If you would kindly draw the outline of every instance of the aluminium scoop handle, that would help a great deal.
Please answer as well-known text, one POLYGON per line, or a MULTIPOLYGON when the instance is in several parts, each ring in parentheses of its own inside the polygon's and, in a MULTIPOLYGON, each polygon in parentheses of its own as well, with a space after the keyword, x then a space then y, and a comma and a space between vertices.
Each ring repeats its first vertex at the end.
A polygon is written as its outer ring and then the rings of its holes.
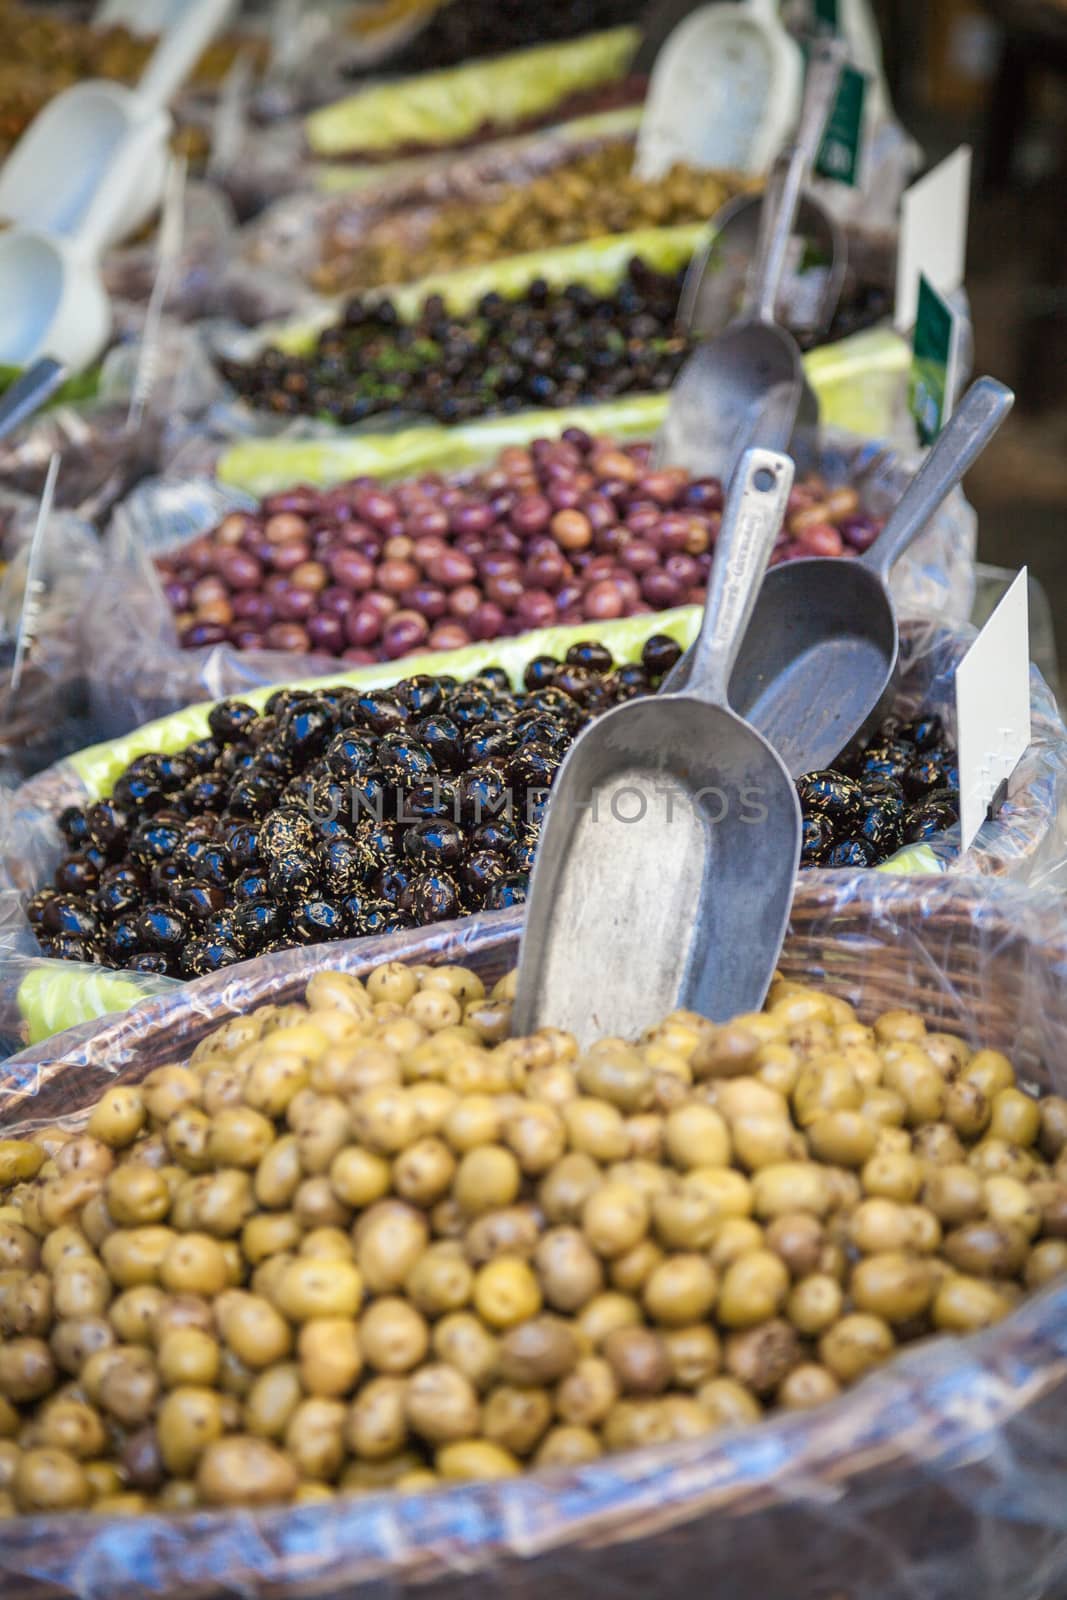
POLYGON ((924 528, 943 501, 976 462, 1014 404, 1014 391, 988 375, 974 381, 938 436, 913 479, 909 483, 874 544, 859 561, 886 583, 892 568, 924 528))
POLYGON ((778 292, 785 269, 789 246, 803 187, 813 165, 833 104, 845 58, 844 44, 838 39, 821 40, 812 51, 796 135, 779 160, 769 180, 761 213, 755 265, 749 297, 750 313, 764 322, 773 322, 778 292))

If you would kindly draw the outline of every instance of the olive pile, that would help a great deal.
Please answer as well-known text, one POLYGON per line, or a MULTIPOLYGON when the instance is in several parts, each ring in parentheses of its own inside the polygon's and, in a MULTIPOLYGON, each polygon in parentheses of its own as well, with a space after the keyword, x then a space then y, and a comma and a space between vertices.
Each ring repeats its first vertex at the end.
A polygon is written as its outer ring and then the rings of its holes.
POLYGON ((949 829, 959 817, 959 781, 956 755, 946 736, 939 716, 931 715, 904 721, 891 716, 857 756, 841 763, 841 769, 809 773, 797 780, 803 816, 802 867, 820 866, 850 868, 875 866, 906 845, 926 840, 949 829))
POLYGON ((614 141, 583 153, 533 181, 512 185, 497 197, 485 202, 454 202, 441 208, 422 241, 412 241, 404 224, 387 219, 352 245, 350 238, 327 255, 313 276, 314 287, 331 294, 410 282, 438 272, 637 229, 708 221, 740 186, 725 175, 676 164, 667 175, 650 182, 633 173, 634 147, 631 141, 614 141))
MULTIPOLYGON (((565 0, 548 8, 532 6, 525 0, 448 0, 437 6, 430 21, 401 51, 388 59, 389 70, 407 73, 441 69, 481 57, 569 39, 636 21, 644 8, 644 0, 565 0)), ((362 76, 367 68, 356 68, 351 75, 362 76)))
POLYGON ((661 274, 634 258, 620 287, 602 296, 580 282, 553 289, 543 280, 533 281, 521 298, 508 300, 496 293, 484 295, 473 314, 450 316, 439 295, 427 298, 414 322, 403 323, 392 300, 350 300, 341 322, 322 332, 310 354, 296 356, 271 347, 249 364, 224 359, 220 369, 238 392, 259 407, 284 415, 310 415, 350 425, 385 412, 416 413, 449 425, 487 414, 611 399, 626 393, 664 392, 670 387, 686 354, 687 341, 674 325, 683 273, 661 274))
POLYGON ((594 642, 572 646, 564 662, 542 655, 526 668, 526 692, 513 693, 503 671, 491 667, 462 685, 448 677, 415 676, 385 691, 278 689, 260 714, 240 700, 221 701, 209 713, 210 734, 175 754, 141 754, 117 780, 110 799, 62 812, 58 823, 69 850, 49 886, 30 900, 27 913, 45 955, 191 978, 273 950, 426 924, 523 901, 549 790, 568 746, 594 714, 653 689, 681 653, 672 639, 656 635, 645 644, 642 662, 613 669, 609 651, 594 642))
POLYGON ((491 991, 468 969, 387 964, 360 980, 329 970, 311 978, 303 1005, 267 1006, 230 1020, 179 1061, 106 1091, 80 1133, 49 1126, 0 1146, 0 1516, 88 1509, 105 1515, 324 1500, 336 1495, 513 1476, 528 1468, 584 1465, 608 1453, 693 1437, 827 1402, 915 1339, 987 1328, 1067 1268, 1067 1100, 1022 1093, 1006 1056, 933 1031, 912 1011, 888 1010, 867 1027, 842 999, 778 980, 763 1011, 720 1025, 677 1011, 635 1044, 607 1037, 580 1055, 573 1036, 549 1027, 528 1038, 508 1038, 513 975, 491 991))
MULTIPOLYGON (((560 624, 599 623, 645 611, 702 603, 721 517, 722 484, 714 477, 692 479, 682 469, 651 469, 647 443, 623 444, 570 427, 559 437, 506 447, 488 468, 443 479, 436 473, 390 485, 366 477, 323 490, 301 485, 268 497, 252 510, 231 512, 212 530, 163 554, 156 562, 183 648, 228 643, 241 650, 317 651, 359 664, 398 659, 421 650, 444 650, 560 624)), ((800 555, 838 556, 867 549, 881 529, 849 485, 832 487, 818 475, 803 475, 793 486, 771 564, 800 555)))

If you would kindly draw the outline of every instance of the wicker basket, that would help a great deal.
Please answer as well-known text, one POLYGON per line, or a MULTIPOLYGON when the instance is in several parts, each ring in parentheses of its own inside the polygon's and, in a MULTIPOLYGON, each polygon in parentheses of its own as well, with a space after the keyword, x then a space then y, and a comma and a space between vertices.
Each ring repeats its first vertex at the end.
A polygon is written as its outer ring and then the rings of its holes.
MULTIPOLYGON (((354 1595, 422 1594, 452 1600, 481 1591, 523 1598, 692 1600, 716 1579, 726 1595, 774 1600, 1002 1600, 1067 1593, 1067 1289, 1045 1289, 1000 1327, 967 1340, 931 1340, 820 1411, 781 1417, 746 1430, 606 1459, 587 1468, 415 1496, 373 1495, 291 1510, 109 1520, 75 1517, 0 1521, 0 1592, 6 1600, 112 1600, 121 1595, 207 1600, 337 1600, 354 1595)), ((843 872, 799 884, 782 969, 852 999, 866 1018, 893 1004, 921 1008, 930 1023, 1011 1051, 1027 1078, 1048 1086, 1067 1059, 1067 939, 1056 899, 946 879, 911 882, 843 872)), ((297 998, 311 971, 336 966, 360 973, 384 957, 464 961, 492 979, 516 959, 515 915, 499 913, 472 932, 463 925, 278 955, 191 985, 167 1001, 147 1002, 86 1042, 63 1035, 59 1052, 31 1051, 9 1062, 0 1122, 7 1127, 31 1110, 53 1118, 91 1102, 109 1072, 134 1079, 164 1060, 180 1058, 229 1012, 258 1002, 297 998)))

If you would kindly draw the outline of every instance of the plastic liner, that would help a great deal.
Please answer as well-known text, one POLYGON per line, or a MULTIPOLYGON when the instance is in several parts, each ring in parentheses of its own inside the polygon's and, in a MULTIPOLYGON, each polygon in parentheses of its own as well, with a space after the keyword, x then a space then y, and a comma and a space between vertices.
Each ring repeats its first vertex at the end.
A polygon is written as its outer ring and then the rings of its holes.
MULTIPOLYGON (((62 852, 54 820, 66 804, 85 805, 109 793, 116 778, 136 755, 149 751, 175 751, 207 732, 207 705, 201 704, 146 725, 126 737, 82 751, 37 777, 8 798, 6 821, 0 823, 0 1036, 39 1040, 67 1025, 129 1004, 128 990, 115 991, 113 983, 139 983, 138 977, 41 959, 24 914, 25 897, 51 878, 62 852)), ((1067 860, 1067 734, 1049 692, 1035 669, 1032 682, 1033 745, 1016 772, 998 819, 985 823, 972 847, 961 856, 957 829, 930 843, 907 847, 877 871, 898 874, 1001 877, 1024 883, 1063 886, 1067 860)), ((952 726, 953 694, 951 668, 969 637, 919 620, 902 625, 902 665, 895 708, 907 715, 936 711, 952 726)), ((589 629, 582 625, 452 652, 335 675, 331 680, 378 687, 417 670, 450 671, 462 679, 491 663, 503 666, 517 682, 527 661, 544 650, 558 655, 589 629)), ((647 634, 665 630, 684 645, 694 637, 699 621, 696 607, 608 624, 599 633, 618 659, 635 659, 647 634)), ((479 915, 465 920, 473 928, 493 918, 479 915)), ((267 689, 252 691, 253 703, 265 699, 267 689)), ((803 879, 826 877, 818 868, 803 879)))
POLYGON ((623 78, 639 38, 636 29, 619 28, 561 44, 544 45, 510 53, 496 59, 418 75, 390 84, 378 84, 311 114, 303 125, 309 148, 318 156, 379 155, 411 146, 442 146, 467 140, 485 128, 504 128, 546 113, 570 95, 623 78))
MULTIPOLYGON (((277 683, 338 669, 332 658, 240 651, 227 644, 190 651, 179 648, 173 617, 160 585, 152 558, 214 526, 229 510, 255 504, 246 496, 206 479, 179 481, 167 478, 142 484, 116 512, 108 534, 106 570, 86 612, 85 645, 101 715, 113 734, 198 700, 246 692, 257 684, 277 683)), ((894 592, 903 610, 928 612, 953 621, 969 618, 973 598, 974 516, 961 494, 952 497, 894 573, 894 592)), ((827 437, 822 466, 830 481, 854 483, 869 509, 883 516, 900 495, 915 469, 916 457, 903 458, 841 436, 827 437)), ((543 414, 524 438, 559 432, 569 422, 566 413, 543 414)), ((323 480, 300 461, 286 482, 323 480)), ((486 442, 498 439, 492 423, 481 430, 486 442)), ((518 419, 507 419, 513 439, 518 419)), ((365 465, 354 463, 356 477, 365 465)))
POLYGON ((85 658, 79 642, 79 626, 87 587, 102 569, 102 553, 93 529, 71 514, 54 511, 43 534, 40 573, 42 588, 20 685, 13 699, 8 688, 25 592, 28 552, 36 521, 37 504, 18 495, 0 491, 0 558, 4 562, 0 589, 0 783, 18 783, 101 734, 90 718, 85 658))
MULTIPOLYGON (((372 1494, 292 1509, 111 1519, 91 1516, 15 1517, 0 1523, 0 1587, 10 1600, 109 1600, 121 1591, 166 1600, 341 1600, 341 1596, 410 1594, 458 1600, 482 1586, 501 1596, 683 1600, 708 1589, 787 1600, 947 1600, 1062 1595, 1067 1581, 1067 1284, 1049 1285, 1001 1324, 974 1337, 930 1339, 870 1376, 831 1405, 688 1441, 607 1458, 586 1467, 414 1495, 372 1494)), ((1060 898, 947 878, 923 883, 841 872, 799 886, 781 966, 789 976, 819 983, 856 1004, 865 1021, 892 1005, 915 1008, 935 1027, 1008 1052, 1033 1085, 1066 1091, 1067 1023, 1062 1004, 1067 948, 1060 898)), ((297 1000, 312 971, 340 967, 360 974, 386 957, 464 961, 492 979, 515 961, 517 927, 506 914, 494 924, 277 955, 144 1004, 90 1038, 66 1037, 58 1049, 31 1052, 6 1064, 0 1116, 6 1130, 77 1113, 119 1076, 135 1081, 158 1064, 182 1057, 226 1015, 261 1002, 297 1000)))

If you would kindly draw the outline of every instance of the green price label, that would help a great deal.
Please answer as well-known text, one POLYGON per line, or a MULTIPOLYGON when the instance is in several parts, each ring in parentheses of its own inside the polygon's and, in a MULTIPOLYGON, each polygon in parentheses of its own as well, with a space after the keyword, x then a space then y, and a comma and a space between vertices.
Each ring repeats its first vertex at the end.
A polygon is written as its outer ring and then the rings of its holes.
POLYGON ((909 388, 909 404, 921 444, 929 445, 936 439, 946 418, 950 371, 954 350, 956 315, 944 297, 937 292, 924 275, 920 275, 916 321, 913 336, 913 349, 909 388))
POLYGON ((816 161, 814 170, 819 176, 854 187, 858 184, 863 130, 863 115, 867 81, 865 75, 850 65, 842 68, 837 95, 816 161))
POLYGON ((819 34, 827 32, 837 34, 840 30, 838 0, 813 0, 814 18, 816 30, 819 34))

